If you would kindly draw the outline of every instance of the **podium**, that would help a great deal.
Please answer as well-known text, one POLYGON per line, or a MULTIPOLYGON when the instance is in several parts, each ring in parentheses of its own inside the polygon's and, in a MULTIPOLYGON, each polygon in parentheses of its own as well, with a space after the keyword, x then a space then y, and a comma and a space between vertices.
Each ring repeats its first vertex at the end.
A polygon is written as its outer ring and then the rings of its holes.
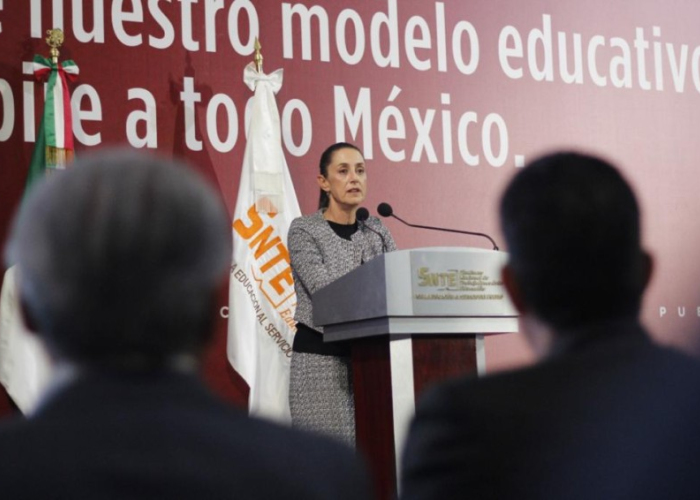
POLYGON ((500 271, 508 255, 502 252, 481 249, 444 247, 405 250, 388 253, 369 261, 312 295, 314 324, 324 326, 324 342, 352 342, 352 375, 355 400, 357 446, 369 462, 379 499, 389 499, 395 495, 402 449, 415 408, 416 397, 430 384, 446 378, 472 372, 483 373, 485 369, 484 335, 517 332, 517 314, 509 300, 500 279, 500 271))

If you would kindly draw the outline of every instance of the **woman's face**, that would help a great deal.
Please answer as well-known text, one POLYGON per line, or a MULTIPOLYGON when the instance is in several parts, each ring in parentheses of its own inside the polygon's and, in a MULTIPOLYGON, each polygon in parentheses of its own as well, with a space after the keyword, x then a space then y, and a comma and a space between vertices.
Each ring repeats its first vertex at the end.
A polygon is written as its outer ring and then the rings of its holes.
POLYGON ((338 205, 342 208, 352 208, 359 207, 366 197, 366 173, 364 159, 360 152, 351 148, 344 148, 335 151, 327 170, 327 177, 319 174, 318 181, 321 188, 329 194, 330 203, 338 205))

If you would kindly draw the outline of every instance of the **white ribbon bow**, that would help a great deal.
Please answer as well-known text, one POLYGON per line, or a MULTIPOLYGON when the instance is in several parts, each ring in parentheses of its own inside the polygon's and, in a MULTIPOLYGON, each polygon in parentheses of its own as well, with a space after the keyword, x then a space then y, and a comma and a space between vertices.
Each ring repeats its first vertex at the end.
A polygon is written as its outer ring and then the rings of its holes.
POLYGON ((245 67, 244 72, 243 79, 247 86, 254 92, 258 82, 264 81, 269 83, 272 91, 276 94, 282 86, 283 78, 283 69, 279 69, 269 74, 259 73, 257 71, 254 63, 250 63, 245 67))

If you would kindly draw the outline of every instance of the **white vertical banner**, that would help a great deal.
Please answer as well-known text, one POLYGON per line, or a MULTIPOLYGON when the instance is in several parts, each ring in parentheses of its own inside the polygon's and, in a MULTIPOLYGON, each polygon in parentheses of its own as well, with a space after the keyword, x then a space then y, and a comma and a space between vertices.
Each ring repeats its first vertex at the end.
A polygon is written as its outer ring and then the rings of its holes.
POLYGON ((268 75, 256 72, 253 62, 244 69, 244 82, 255 92, 232 228, 233 236, 233 258, 230 280, 230 302, 227 351, 229 362, 250 386, 249 409, 251 415, 266 417, 281 422, 290 422, 288 398, 289 384, 289 371, 295 327, 294 318, 296 299, 287 244, 287 235, 290 222, 301 214, 282 148, 280 121, 275 95, 282 86, 282 69, 268 75))
POLYGON ((16 269, 13 265, 5 273, 0 294, 0 382, 23 414, 29 414, 34 409, 50 379, 51 369, 48 356, 38 338, 28 331, 21 316, 16 280, 16 269))

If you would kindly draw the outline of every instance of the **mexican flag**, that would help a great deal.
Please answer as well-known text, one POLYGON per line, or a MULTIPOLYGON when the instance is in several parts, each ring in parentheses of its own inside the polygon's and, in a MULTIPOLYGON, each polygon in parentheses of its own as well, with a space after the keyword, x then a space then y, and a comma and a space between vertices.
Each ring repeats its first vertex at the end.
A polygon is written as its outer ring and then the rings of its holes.
MULTIPOLYGON (((14 265, 5 273, 0 291, 0 382, 21 411, 26 414, 31 413, 48 383, 51 377, 47 355, 38 339, 28 332, 20 314, 14 265)), ((34 58, 34 71, 38 81, 47 81, 44 113, 39 127, 25 187, 25 195, 34 182, 50 171, 65 169, 74 156, 74 148, 70 99, 67 81, 77 77, 78 68, 73 61, 68 60, 58 64, 37 54, 34 58)))
POLYGON ((68 81, 76 78, 79 73, 79 67, 71 60, 67 60, 60 63, 56 63, 39 55, 35 55, 33 64, 35 77, 40 81, 47 81, 44 111, 38 131, 35 146, 29 168, 25 191, 48 170, 65 169, 74 156, 74 143, 72 127, 72 117, 68 81))

